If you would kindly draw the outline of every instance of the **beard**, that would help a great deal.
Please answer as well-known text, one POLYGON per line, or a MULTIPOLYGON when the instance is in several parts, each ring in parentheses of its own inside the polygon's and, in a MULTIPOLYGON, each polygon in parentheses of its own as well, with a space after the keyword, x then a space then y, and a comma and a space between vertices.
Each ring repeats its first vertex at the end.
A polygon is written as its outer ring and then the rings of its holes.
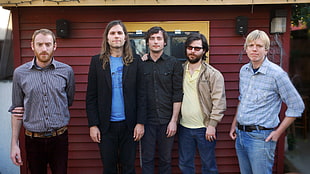
POLYGON ((188 56, 187 59, 191 64, 194 64, 198 62, 203 58, 201 57, 195 57, 194 59, 190 59, 188 56))
POLYGON ((49 62, 52 58, 52 54, 47 52, 43 52, 39 53, 40 52, 35 52, 35 57, 36 55, 37 60, 43 63, 49 62))

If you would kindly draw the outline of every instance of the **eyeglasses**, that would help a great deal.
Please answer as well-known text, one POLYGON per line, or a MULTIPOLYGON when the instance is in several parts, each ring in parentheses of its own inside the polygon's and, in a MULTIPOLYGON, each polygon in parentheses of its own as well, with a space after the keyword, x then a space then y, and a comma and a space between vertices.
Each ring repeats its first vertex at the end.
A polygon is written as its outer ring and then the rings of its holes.
POLYGON ((197 51, 201 51, 200 50, 204 48, 202 47, 196 47, 189 46, 185 47, 189 50, 195 49, 193 50, 197 51))

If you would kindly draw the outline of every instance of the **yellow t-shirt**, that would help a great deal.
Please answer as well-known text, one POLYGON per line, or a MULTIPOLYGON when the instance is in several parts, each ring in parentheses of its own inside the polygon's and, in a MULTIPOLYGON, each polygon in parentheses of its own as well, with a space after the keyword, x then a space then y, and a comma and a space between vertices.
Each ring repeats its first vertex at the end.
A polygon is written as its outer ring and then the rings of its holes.
POLYGON ((190 128, 200 128, 205 127, 204 122, 204 118, 201 110, 198 96, 197 85, 197 81, 199 77, 201 66, 191 75, 188 69, 188 65, 187 64, 185 75, 183 82, 183 90, 184 92, 182 104, 181 111, 182 116, 180 120, 180 124, 185 127, 190 128))

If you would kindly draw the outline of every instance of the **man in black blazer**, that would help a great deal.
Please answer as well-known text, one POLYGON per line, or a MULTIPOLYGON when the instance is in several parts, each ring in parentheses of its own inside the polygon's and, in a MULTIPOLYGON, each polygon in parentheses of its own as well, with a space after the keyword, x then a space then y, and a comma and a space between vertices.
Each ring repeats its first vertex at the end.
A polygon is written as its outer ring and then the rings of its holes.
POLYGON ((135 173, 136 142, 140 140, 144 133, 144 127, 146 111, 146 100, 143 83, 143 73, 140 72, 140 58, 134 58, 132 52, 127 31, 123 23, 118 21, 111 21, 107 26, 104 32, 102 46, 100 54, 92 57, 89 69, 88 78, 88 83, 86 99, 86 108, 88 119, 88 125, 90 128, 90 136, 93 141, 99 144, 102 162, 104 167, 104 173, 135 173))

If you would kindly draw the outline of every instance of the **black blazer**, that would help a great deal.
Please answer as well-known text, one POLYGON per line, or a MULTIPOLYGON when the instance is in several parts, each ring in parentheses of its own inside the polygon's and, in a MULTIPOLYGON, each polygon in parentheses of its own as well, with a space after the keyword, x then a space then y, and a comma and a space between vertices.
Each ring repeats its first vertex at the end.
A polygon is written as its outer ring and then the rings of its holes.
MULTIPOLYGON (((89 69, 88 78, 88 82, 86 98, 86 108, 88 120, 88 127, 96 126, 100 129, 102 133, 106 132, 109 128, 110 122, 112 99, 112 80, 110 66, 109 62, 106 66, 105 71, 102 67, 102 60, 99 59, 99 54, 92 57, 89 69)), ((143 75, 141 67, 142 66, 141 59, 137 57, 133 62, 127 66, 124 65, 123 70, 123 75, 122 80, 126 123, 128 126, 129 130, 133 130, 137 123, 145 124, 146 118, 146 98, 144 84, 143 75)))

